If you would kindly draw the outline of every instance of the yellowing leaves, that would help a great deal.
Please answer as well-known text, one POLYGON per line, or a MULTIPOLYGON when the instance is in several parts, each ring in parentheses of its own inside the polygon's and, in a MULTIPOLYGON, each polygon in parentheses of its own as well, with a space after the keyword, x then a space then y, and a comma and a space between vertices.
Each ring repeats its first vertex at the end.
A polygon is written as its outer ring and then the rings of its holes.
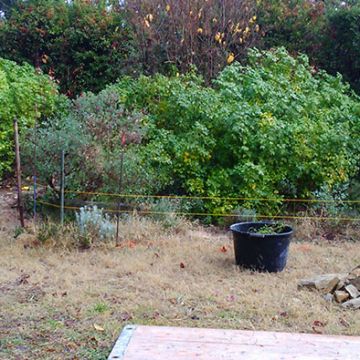
POLYGON ((165 9, 168 13, 169 11, 170 13, 171 7, 168 3, 165 8, 165 9))
POLYGON ((149 20, 147 21, 152 22, 154 17, 152 17, 154 16, 150 13, 146 15, 146 20, 149 20))
POLYGON ((44 64, 46 64, 48 61, 49 57, 45 54, 44 54, 41 59, 44 64))
POLYGON ((227 64, 231 64, 235 59, 235 55, 232 53, 230 53, 227 58, 227 64))
POLYGON ((225 35, 226 34, 218 32, 214 35, 216 36, 214 37, 216 42, 220 42, 218 43, 221 44, 223 39, 225 35))
POLYGON ((198 35, 199 34, 202 34, 203 33, 203 29, 199 27, 197 30, 198 35))

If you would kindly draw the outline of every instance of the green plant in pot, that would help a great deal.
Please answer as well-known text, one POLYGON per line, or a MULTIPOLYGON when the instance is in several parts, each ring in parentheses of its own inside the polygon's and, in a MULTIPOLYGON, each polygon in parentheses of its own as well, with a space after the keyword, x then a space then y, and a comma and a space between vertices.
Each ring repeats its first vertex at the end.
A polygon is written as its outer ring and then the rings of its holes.
POLYGON ((236 264, 248 268, 259 271, 278 272, 282 271, 286 265, 290 240, 294 230, 289 226, 281 223, 269 222, 243 222, 231 225, 230 228, 233 234, 235 255, 236 264))

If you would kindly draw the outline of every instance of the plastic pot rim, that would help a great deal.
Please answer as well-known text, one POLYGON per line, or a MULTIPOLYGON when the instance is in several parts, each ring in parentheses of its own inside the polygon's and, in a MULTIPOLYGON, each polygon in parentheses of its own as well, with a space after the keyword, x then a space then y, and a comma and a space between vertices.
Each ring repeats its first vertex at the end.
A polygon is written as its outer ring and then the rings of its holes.
POLYGON ((240 234, 246 235, 252 237, 258 238, 273 237, 277 237, 281 236, 282 237, 289 236, 293 234, 293 228, 287 224, 283 225, 291 230, 283 232, 276 233, 264 234, 254 233, 247 231, 242 231, 237 229, 237 227, 244 225, 250 225, 250 224, 254 225, 258 224, 265 225, 269 225, 278 224, 278 223, 270 221, 257 221, 253 222, 245 222, 235 223, 230 226, 230 230, 233 232, 240 234))

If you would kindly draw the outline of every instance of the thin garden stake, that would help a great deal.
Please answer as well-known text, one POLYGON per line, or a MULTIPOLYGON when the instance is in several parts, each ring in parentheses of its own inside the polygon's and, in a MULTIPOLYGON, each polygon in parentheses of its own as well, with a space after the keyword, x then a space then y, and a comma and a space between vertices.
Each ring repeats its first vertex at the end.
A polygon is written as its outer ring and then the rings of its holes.
POLYGON ((63 226, 64 220, 64 189, 65 185, 64 166, 64 150, 62 150, 61 153, 61 168, 60 191, 60 218, 61 226, 63 226))
MULTIPOLYGON (((122 149, 120 161, 120 170, 119 189, 119 194, 123 193, 122 192, 123 182, 123 171, 124 153, 124 149, 122 149)), ((120 204, 121 198, 119 198, 117 205, 117 216, 116 235, 116 243, 118 246, 119 242, 119 231, 120 213, 120 204)))
MULTIPOLYGON (((33 204, 34 202, 33 209, 33 216, 34 226, 36 226, 37 208, 37 174, 36 170, 37 150, 37 145, 36 147, 37 141, 37 121, 35 117, 34 129, 35 137, 34 145, 33 162, 33 204)), ((37 104, 35 104, 35 113, 37 113, 37 104)))
MULTIPOLYGON (((37 117, 35 117, 34 128, 34 137, 35 141, 34 142, 33 163, 33 204, 34 202, 33 209, 33 218, 34 226, 36 226, 37 208, 37 173, 36 169, 37 153, 37 117)), ((35 103, 35 114, 39 113, 38 112, 38 105, 36 101, 35 103)), ((37 60, 37 65, 36 69, 40 68, 39 67, 38 62, 37 60)))
POLYGON ((18 124, 17 119, 14 119, 14 133, 15 143, 16 163, 17 185, 17 201, 21 227, 25 227, 24 220, 24 214, 22 202, 22 194, 21 173, 20 152, 19 140, 18 131, 18 124))
MULTIPOLYGON (((121 194, 123 190, 123 170, 124 154, 124 150, 126 143, 126 136, 125 132, 122 132, 121 141, 121 149, 122 149, 120 157, 120 170, 119 187, 119 191, 118 189, 119 194, 121 194)), ((116 245, 120 244, 119 243, 119 232, 120 212, 120 204, 121 198, 120 196, 117 205, 117 217, 116 236, 116 245)))
POLYGON ((36 225, 37 206, 37 178, 35 174, 33 177, 33 211, 33 215, 34 225, 36 225))

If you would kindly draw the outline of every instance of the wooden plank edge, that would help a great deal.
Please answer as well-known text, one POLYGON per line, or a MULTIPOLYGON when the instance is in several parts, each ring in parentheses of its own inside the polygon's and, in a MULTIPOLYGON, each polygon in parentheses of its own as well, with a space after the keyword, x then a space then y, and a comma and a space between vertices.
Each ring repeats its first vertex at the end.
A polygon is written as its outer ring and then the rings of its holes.
POLYGON ((136 325, 128 325, 124 327, 117 340, 108 358, 108 360, 123 360, 125 352, 133 334, 137 327, 136 325))

